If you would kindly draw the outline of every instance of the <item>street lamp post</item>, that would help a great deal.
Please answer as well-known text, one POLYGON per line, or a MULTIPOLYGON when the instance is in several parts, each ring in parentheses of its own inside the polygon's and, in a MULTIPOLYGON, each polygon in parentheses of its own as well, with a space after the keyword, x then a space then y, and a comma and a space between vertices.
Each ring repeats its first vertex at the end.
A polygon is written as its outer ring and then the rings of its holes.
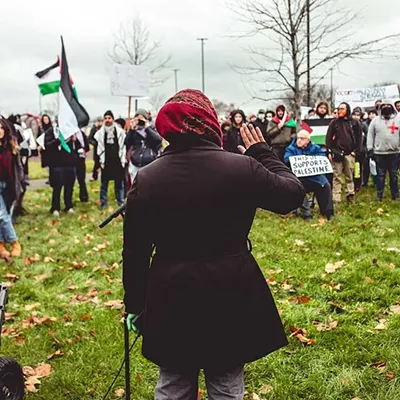
POLYGON ((179 69, 173 69, 175 76, 175 93, 179 92, 178 91, 178 75, 179 69))
POLYGON ((205 70, 204 51, 204 42, 209 39, 207 38, 198 38, 197 40, 201 41, 201 56, 202 74, 202 90, 204 94, 205 92, 205 70))

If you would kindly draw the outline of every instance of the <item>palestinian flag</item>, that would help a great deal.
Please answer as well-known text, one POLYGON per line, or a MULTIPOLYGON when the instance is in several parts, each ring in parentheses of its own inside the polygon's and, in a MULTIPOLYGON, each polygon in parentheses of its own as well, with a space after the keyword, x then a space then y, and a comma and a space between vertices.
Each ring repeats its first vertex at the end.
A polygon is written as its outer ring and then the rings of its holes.
POLYGON ((69 151, 69 147, 65 145, 65 141, 80 131, 80 128, 87 126, 89 122, 89 116, 87 112, 79 102, 71 80, 69 74, 68 65, 64 45, 63 38, 61 37, 62 46, 61 63, 61 77, 59 95, 59 106, 58 119, 60 135, 60 140, 63 147, 66 151, 69 151))
POLYGON ((58 58, 54 64, 43 70, 36 73, 35 75, 38 80, 39 89, 42 96, 57 93, 59 92, 60 82, 60 64, 58 58))
POLYGON ((285 124, 284 126, 287 127, 292 128, 296 128, 297 126, 296 121, 293 119, 289 119, 285 124))

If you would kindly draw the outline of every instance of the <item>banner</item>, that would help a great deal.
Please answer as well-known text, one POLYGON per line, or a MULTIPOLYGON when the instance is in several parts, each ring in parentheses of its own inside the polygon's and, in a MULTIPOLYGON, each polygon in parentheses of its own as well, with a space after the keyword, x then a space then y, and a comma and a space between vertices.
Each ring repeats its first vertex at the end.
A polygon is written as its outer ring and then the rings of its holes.
POLYGON ((347 89, 342 89, 336 90, 335 95, 335 103, 337 107, 341 102, 349 103, 352 109, 355 107, 359 107, 363 108, 370 107, 374 107, 376 100, 389 100, 393 102, 399 99, 399 91, 397 85, 390 85, 388 86, 377 87, 371 88, 347 89))
POLYGON ((129 65, 123 64, 113 64, 110 78, 111 82, 111 94, 115 96, 123 96, 137 98, 146 98, 149 96, 150 86, 150 78, 148 69, 142 66, 129 65))
POLYGON ((297 156, 291 156, 289 159, 291 166, 292 171, 297 178, 306 177, 333 173, 332 165, 327 157, 323 156, 314 156, 301 155, 297 156))

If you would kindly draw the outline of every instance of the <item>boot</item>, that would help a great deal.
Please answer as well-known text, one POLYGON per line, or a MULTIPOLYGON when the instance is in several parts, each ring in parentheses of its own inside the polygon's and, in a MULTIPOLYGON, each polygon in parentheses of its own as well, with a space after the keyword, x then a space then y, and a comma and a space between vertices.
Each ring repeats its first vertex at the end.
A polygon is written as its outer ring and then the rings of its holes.
POLYGON ((19 242, 17 241, 11 243, 12 249, 11 253, 11 257, 19 257, 21 254, 21 246, 19 242))
POLYGON ((6 249, 5 244, 5 242, 0 242, 0 258, 9 258, 10 256, 10 252, 6 249))

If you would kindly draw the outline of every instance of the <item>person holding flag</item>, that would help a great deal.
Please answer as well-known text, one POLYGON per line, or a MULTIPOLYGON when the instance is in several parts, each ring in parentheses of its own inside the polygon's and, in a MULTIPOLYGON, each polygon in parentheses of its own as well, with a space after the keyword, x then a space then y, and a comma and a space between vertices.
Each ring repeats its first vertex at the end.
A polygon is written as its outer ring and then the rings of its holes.
POLYGON ((279 105, 276 109, 276 114, 274 118, 269 122, 267 130, 267 137, 271 140, 271 145, 275 153, 280 159, 283 163, 285 152, 287 147, 292 141, 296 135, 296 123, 287 112, 285 105, 279 105))

